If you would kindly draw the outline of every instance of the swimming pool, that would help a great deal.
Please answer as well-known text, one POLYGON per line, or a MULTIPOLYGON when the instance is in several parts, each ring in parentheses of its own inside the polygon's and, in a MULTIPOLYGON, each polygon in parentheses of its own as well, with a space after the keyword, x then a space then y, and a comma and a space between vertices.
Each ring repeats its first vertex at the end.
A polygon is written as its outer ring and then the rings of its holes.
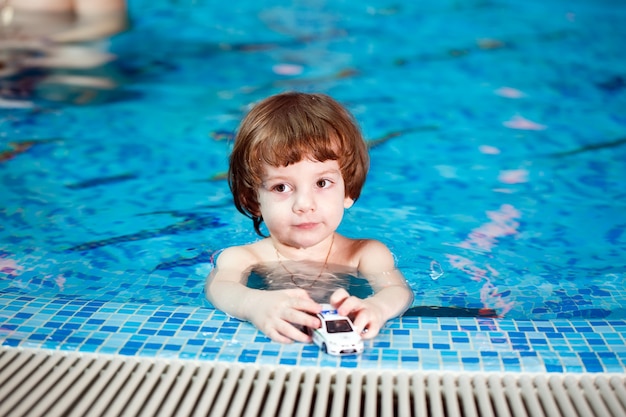
POLYGON ((3 81, 1 153, 0 338, 4 346, 139 356, 346 368, 537 372, 623 372, 626 367, 626 232, 623 178, 626 173, 626 65, 621 48, 626 10, 622 4, 554 1, 546 2, 423 2, 398 5, 382 1, 354 4, 350 2, 265 3, 241 2, 228 10, 197 2, 136 1, 131 5, 132 29, 97 47, 115 54, 118 59, 81 74, 109 80, 117 89, 46 82, 47 71, 27 69, 3 81), (234 210, 224 177, 232 132, 250 104, 273 93, 290 89, 325 92, 343 102, 356 115, 371 146, 372 169, 360 200, 347 212, 340 231, 349 236, 379 238, 391 247, 415 294, 415 305, 495 310, 502 318, 409 316, 391 321, 361 356, 336 358, 321 354, 314 345, 276 345, 249 326, 212 309, 201 293, 212 254, 223 247, 256 240, 250 221, 234 210))

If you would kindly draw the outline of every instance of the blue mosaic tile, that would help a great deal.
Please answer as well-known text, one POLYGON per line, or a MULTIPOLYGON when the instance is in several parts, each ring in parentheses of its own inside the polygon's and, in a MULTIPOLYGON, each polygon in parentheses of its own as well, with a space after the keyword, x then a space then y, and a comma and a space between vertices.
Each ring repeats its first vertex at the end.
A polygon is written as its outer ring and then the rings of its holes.
POLYGON ((61 314, 49 306, 64 305, 62 312, 81 312, 86 306, 78 302, 66 303, 28 299, 16 300, 9 295, 2 295, 0 340, 4 346, 15 347, 25 346, 68 351, 95 352, 120 355, 176 357, 190 359, 252 363, 340 367, 345 368, 497 371, 566 372, 622 372, 626 369, 625 324, 624 320, 564 323, 548 326, 544 323, 506 321, 502 327, 497 320, 489 320, 490 331, 482 330, 478 322, 466 319, 454 326, 449 318, 440 321, 436 318, 403 320, 397 319, 377 338, 368 342, 362 355, 334 358, 320 352, 316 346, 303 344, 281 345, 272 342, 247 323, 230 319, 217 311, 188 307, 163 308, 153 312, 141 305, 123 306, 112 303, 89 304, 90 316, 87 320, 74 322, 70 314, 61 314))

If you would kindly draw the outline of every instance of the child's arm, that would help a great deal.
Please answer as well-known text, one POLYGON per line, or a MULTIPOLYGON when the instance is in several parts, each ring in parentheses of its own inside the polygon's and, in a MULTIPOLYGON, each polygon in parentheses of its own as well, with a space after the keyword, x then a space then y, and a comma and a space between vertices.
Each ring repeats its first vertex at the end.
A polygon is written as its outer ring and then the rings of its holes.
POLYGON ((371 240, 364 245, 360 252, 359 273, 368 280, 374 291, 374 295, 366 299, 350 296, 346 290, 342 289, 336 291, 331 297, 331 304, 337 308, 340 314, 354 317, 353 322, 358 332, 367 329, 363 336, 366 340, 377 335, 381 328, 389 319, 399 316, 409 308, 413 301, 413 293, 401 272, 396 268, 394 257, 385 245, 377 241, 371 240))
POLYGON ((245 286, 242 281, 248 274, 250 269, 256 262, 249 252, 241 247, 234 247, 224 250, 219 256, 214 269, 207 278, 205 289, 207 299, 217 308, 234 317, 250 322, 272 340, 283 343, 289 343, 293 341, 310 342, 310 337, 296 328, 294 325, 316 328, 320 325, 319 320, 310 314, 315 314, 321 311, 321 306, 312 300, 304 289, 292 289, 273 291, 252 289, 245 286))

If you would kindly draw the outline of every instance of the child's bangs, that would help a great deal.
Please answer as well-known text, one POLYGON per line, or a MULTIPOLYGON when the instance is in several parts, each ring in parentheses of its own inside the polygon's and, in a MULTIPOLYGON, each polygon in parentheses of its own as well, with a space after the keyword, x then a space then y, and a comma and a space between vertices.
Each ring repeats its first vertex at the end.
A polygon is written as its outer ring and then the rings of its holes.
POLYGON ((257 146, 255 158, 257 161, 261 161, 275 167, 286 166, 302 161, 304 159, 309 159, 322 162, 328 160, 337 160, 341 154, 341 145, 335 134, 331 133, 327 135, 312 135, 293 137, 290 138, 285 136, 278 135, 259 142, 263 145, 257 146))

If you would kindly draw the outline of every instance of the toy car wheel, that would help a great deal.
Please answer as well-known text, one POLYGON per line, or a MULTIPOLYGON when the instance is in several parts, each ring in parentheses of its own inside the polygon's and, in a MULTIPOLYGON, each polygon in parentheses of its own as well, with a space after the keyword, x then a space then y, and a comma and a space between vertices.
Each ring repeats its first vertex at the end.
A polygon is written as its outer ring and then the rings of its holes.
POLYGON ((328 353, 328 351, 326 343, 323 343, 322 346, 322 350, 324 353, 328 353))

